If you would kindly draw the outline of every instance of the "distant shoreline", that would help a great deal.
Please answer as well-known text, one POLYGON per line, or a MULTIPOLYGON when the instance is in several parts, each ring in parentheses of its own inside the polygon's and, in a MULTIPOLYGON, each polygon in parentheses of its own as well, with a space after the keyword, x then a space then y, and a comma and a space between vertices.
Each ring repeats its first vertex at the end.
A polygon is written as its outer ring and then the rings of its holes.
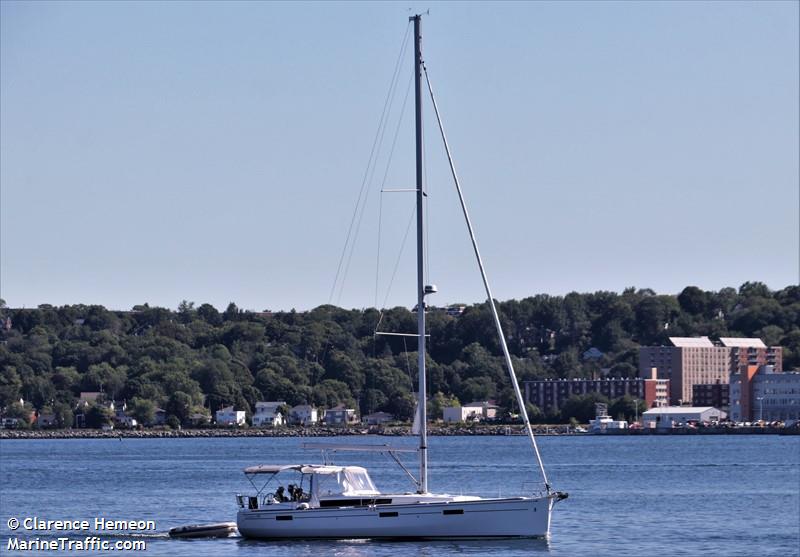
MULTIPOLYGON (((257 437, 271 438, 286 437, 326 437, 372 435, 395 437, 411 435, 410 426, 393 426, 389 427, 335 427, 256 429, 252 428, 230 429, 217 428, 170 430, 166 429, 124 430, 107 431, 88 429, 48 430, 0 430, 0 440, 30 439, 121 439, 196 438, 224 438, 257 437)), ((600 435, 617 436, 707 435, 751 434, 766 435, 772 434, 787 435, 800 435, 800 428, 745 427, 741 428, 715 428, 651 430, 647 429, 611 431, 600 435)), ((477 425, 469 427, 449 426, 430 426, 427 432, 432 436, 525 436, 524 429, 519 425, 477 425)), ((534 433, 538 436, 598 436, 590 434, 571 432, 567 425, 535 426, 534 433)))

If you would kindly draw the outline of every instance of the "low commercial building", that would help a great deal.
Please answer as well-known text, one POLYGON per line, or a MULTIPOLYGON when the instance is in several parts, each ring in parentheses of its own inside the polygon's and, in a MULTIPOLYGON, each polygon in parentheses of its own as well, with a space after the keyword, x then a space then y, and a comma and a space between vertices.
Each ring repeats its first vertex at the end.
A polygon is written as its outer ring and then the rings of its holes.
POLYGON ((445 423, 466 422, 475 422, 496 418, 499 407, 488 401, 470 403, 462 406, 447 407, 443 408, 443 420, 445 423))
POLYGON ((482 414, 482 407, 458 406, 457 406, 443 408, 443 421, 446 423, 454 423, 472 421, 479 421, 482 414))
POLYGON ((668 407, 653 408, 642 413, 642 423, 644 428, 670 428, 690 422, 718 422, 727 418, 727 413, 716 408, 710 407, 693 407, 672 406, 668 407))
POLYGON ((465 406, 474 408, 478 407, 479 409, 480 407, 481 419, 486 420, 492 420, 497 418, 497 414, 500 409, 500 407, 495 404, 491 401, 475 401, 465 406))

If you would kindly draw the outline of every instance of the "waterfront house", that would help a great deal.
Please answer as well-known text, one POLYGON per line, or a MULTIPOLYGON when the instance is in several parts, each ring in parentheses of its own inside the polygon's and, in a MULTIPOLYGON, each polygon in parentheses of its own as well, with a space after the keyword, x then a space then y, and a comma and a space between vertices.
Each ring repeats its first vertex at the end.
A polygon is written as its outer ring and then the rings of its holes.
POLYGON ((298 405, 291 408, 290 410, 288 419, 290 424, 301 425, 305 426, 308 425, 315 425, 318 421, 319 418, 317 409, 310 405, 298 405))
POLYGON ((74 426, 77 428, 86 428, 86 414, 88 410, 92 405, 96 405, 104 407, 114 412, 115 406, 113 401, 104 402, 105 395, 101 392, 80 392, 79 400, 74 409, 74 426))
POLYGON ((284 424, 284 416, 280 413, 279 408, 286 405, 285 401, 260 401, 256 403, 256 411, 252 419, 253 426, 259 427, 268 426, 276 427, 284 424))
POLYGON ((192 413, 189 417, 189 424, 196 427, 208 425, 211 420, 210 414, 204 413, 196 412, 198 413, 192 413))
POLYGON ((114 413, 118 417, 123 417, 126 415, 127 405, 126 401, 124 400, 122 401, 112 401, 109 407, 114 413))
POLYGON ((120 416, 115 416, 114 420, 114 424, 119 428, 126 429, 132 429, 137 427, 138 423, 136 419, 132 417, 124 414, 120 416))
POLYGON ((226 426, 240 426, 245 425, 246 417, 245 411, 235 411, 233 406, 229 406, 217 411, 215 416, 217 425, 226 426))
POLYGON ((154 413, 154 417, 152 422, 147 425, 153 425, 160 426, 166 424, 167 411, 161 408, 156 408, 154 413))
POLYGON ((389 422, 394 421, 394 415, 384 412, 375 412, 362 417, 362 423, 369 425, 382 425, 389 422))
POLYGON ((58 426, 56 415, 52 412, 42 412, 38 414, 37 423, 39 427, 44 428, 49 428, 58 426))
POLYGON ((79 399, 79 403, 83 403, 88 404, 98 402, 98 399, 102 398, 103 394, 102 392, 80 392, 79 399))
POLYGON ((19 418, 9 418, 8 417, 0 419, 0 427, 7 429, 14 429, 18 427, 19 422, 19 418))
POLYGON ((351 408, 347 408, 343 405, 339 405, 327 410, 324 419, 324 423, 327 425, 350 425, 358 422, 356 410, 351 408))

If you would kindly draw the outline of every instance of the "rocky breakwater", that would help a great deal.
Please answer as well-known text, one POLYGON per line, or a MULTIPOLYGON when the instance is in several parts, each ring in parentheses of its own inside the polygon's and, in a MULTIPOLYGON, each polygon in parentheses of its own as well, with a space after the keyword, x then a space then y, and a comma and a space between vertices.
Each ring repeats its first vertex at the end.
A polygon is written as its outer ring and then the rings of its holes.
MULTIPOLYGON (((217 428, 175 429, 159 428, 122 430, 66 429, 0 429, 0 440, 24 439, 104 439, 199 438, 222 437, 326 437, 367 435, 408 436, 412 435, 410 426, 404 425, 382 425, 384 426, 330 427, 325 426, 305 427, 250 428, 217 428)), ((451 425, 431 424, 428 429, 428 434, 434 436, 525 435, 524 428, 520 425, 470 424, 471 425, 457 424, 451 425)), ((537 435, 553 435, 570 433, 568 426, 538 426, 533 429, 537 435)))

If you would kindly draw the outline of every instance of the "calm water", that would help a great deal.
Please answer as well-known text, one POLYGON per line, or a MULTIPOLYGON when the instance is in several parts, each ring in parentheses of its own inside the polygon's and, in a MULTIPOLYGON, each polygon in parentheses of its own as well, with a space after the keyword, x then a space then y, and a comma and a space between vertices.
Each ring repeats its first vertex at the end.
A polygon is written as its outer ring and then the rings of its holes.
MULTIPOLYGON (((139 555, 297 556, 496 555, 609 556, 790 556, 800 554, 800 437, 757 436, 629 437, 574 436, 541 438, 540 445, 553 486, 570 492, 570 498, 555 507, 550 541, 533 540, 478 542, 255 542, 234 538, 222 540, 171 540, 161 534, 147 537, 148 549, 139 555)), ((8 518, 34 516, 49 519, 153 519, 162 533, 175 526, 200 522, 235 521, 234 493, 250 490, 241 468, 256 463, 319 462, 318 453, 301 450, 302 439, 226 439, 0 441, 0 553, 7 554, 8 518)), ((525 437, 432 437, 430 484, 433 490, 494 496, 518 493, 534 472, 532 456, 525 437)), ((381 455, 362 454, 338 459, 337 464, 367 463, 380 490, 410 489, 401 472, 381 455)), ((414 443, 406 438, 353 438, 352 442, 414 443)), ((35 534, 45 540, 47 533, 35 534)))

